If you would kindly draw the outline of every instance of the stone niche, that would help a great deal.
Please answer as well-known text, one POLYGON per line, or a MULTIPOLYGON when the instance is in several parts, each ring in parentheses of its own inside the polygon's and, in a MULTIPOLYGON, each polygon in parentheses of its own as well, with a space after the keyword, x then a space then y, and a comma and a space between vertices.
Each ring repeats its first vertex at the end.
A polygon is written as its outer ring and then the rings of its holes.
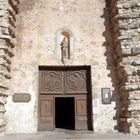
POLYGON ((73 33, 67 29, 62 29, 57 31, 56 44, 56 50, 55 48, 56 54, 56 58, 60 60, 64 63, 66 62, 64 61, 67 61, 72 58, 73 50, 74 46, 74 42, 73 33))

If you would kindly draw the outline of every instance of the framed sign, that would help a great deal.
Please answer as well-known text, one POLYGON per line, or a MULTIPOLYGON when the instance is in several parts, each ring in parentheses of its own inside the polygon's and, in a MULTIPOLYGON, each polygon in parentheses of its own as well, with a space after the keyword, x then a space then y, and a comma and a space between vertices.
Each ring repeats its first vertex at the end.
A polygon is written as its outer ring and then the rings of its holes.
POLYGON ((102 88, 101 91, 102 104, 111 104, 111 93, 110 88, 102 88))
POLYGON ((30 102, 31 100, 31 95, 27 93, 16 93, 12 96, 13 102, 30 102))

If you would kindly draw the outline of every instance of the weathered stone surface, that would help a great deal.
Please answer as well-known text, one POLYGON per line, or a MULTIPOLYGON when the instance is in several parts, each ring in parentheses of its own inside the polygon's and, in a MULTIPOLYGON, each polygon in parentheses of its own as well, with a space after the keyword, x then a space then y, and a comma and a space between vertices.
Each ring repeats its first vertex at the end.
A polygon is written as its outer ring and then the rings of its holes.
POLYGON ((3 113, 0 113, 0 127, 4 127, 6 125, 6 121, 5 117, 3 113))
POLYGON ((132 65, 136 66, 139 65, 140 65, 140 59, 136 60, 135 59, 132 63, 132 65))
MULTIPOLYGON (((140 111, 140 105, 139 107, 140 99, 140 84, 139 67, 140 63, 139 59, 140 47, 140 18, 140 0, 114 0, 112 4, 112 22, 114 25, 115 31, 114 35, 116 43, 117 41, 116 49, 116 53, 119 54, 119 59, 115 61, 117 61, 118 65, 122 64, 121 71, 125 71, 123 72, 127 74, 124 77, 123 75, 119 76, 119 80, 122 81, 120 85, 120 89, 122 93, 120 98, 124 98, 124 96, 126 96, 125 100, 122 100, 122 108, 123 106, 122 114, 124 114, 123 112, 131 112, 132 115, 126 117, 122 119, 120 124, 123 129, 121 130, 124 132, 129 132, 133 134, 140 134, 140 124, 139 126, 140 119, 139 115, 140 111), (123 93, 127 93, 128 94, 123 94, 123 93), (118 46, 120 46, 120 48, 117 47, 118 46), (124 122, 125 119, 125 124, 124 122)), ((117 70, 118 75, 120 75, 120 69, 119 71, 117 70)))
POLYGON ((135 54, 139 54, 140 52, 140 47, 134 47, 136 48, 132 48, 132 53, 135 54))
POLYGON ((127 47, 129 48, 122 48, 122 54, 125 55, 131 55, 131 48, 127 47))
POLYGON ((10 78, 9 71, 10 71, 11 57, 13 56, 10 48, 15 46, 15 41, 13 41, 15 36, 14 28, 15 28, 15 17, 14 11, 16 10, 17 12, 16 5, 18 2, 18 0, 8 1, 10 0, 0 0, 0 126, 2 131, 2 126, 3 128, 6 124, 5 118, 5 114, 4 116, 6 109, 5 111, 6 98, 7 96, 6 91, 8 88, 8 84, 7 86, 8 80, 6 80, 10 78), (13 5, 15 6, 12 6, 13 5))
POLYGON ((8 98, 9 102, 7 106, 8 110, 9 122, 7 129, 9 129, 13 132, 34 131, 37 126, 37 103, 37 93, 38 65, 63 65, 56 51, 56 36, 58 30, 63 29, 71 30, 73 33, 73 43, 75 47, 70 60, 66 60, 64 64, 67 65, 92 65, 93 98, 94 97, 93 107, 95 126, 95 131, 114 131, 114 126, 117 122, 112 119, 115 115, 114 107, 113 103, 107 107, 103 106, 100 101, 100 88, 104 86, 109 86, 114 92, 114 88, 112 85, 117 83, 117 85, 120 91, 117 92, 117 97, 119 94, 121 112, 118 116, 120 119, 120 129, 124 132, 129 132, 133 134, 140 134, 140 106, 139 108, 140 100, 140 67, 139 69, 140 62, 139 58, 140 50, 140 0, 114 0, 110 1, 106 0, 107 4, 105 9, 105 1, 99 0, 76 0, 78 1, 73 0, 65 1, 61 0, 57 1, 53 0, 52 1, 44 0, 20 0, 19 14, 17 17, 17 29, 15 34, 16 20, 16 14, 18 10, 18 0, 0 0, 0 81, 0 126, 3 127, 6 123, 4 114, 7 94, 6 90, 10 87, 10 92, 16 91, 21 92, 30 93, 34 99, 30 101, 30 106, 25 106, 26 112, 23 109, 23 105, 17 106, 11 102, 10 98, 8 98), (102 18, 110 13, 110 5, 112 6, 111 19, 113 28, 112 33, 114 38, 115 54, 114 53, 110 31, 110 24, 109 17, 102 18), (13 62, 12 73, 12 84, 8 85, 10 76, 11 66, 11 57, 16 55, 13 62), (114 73, 113 55, 115 56, 116 64, 116 74, 118 78, 116 81, 114 73), (14 117, 24 124, 29 120, 27 126, 20 125, 13 120, 14 117), (17 112, 13 113, 13 109, 17 108, 17 112), (17 34, 18 40, 17 44, 15 39, 17 34), (18 47, 13 50, 13 49, 18 44, 18 47), (107 43, 107 46, 102 45, 107 43))
POLYGON ((11 73, 12 71, 12 78, 9 83, 10 83, 8 92, 12 95, 8 97, 7 106, 7 119, 8 117, 7 131, 16 132, 16 133, 29 132, 33 133, 37 131, 37 119, 38 83, 38 66, 42 65, 46 66, 50 65, 59 66, 69 65, 67 66, 86 65, 91 65, 91 71, 93 87, 93 108, 94 112, 93 117, 95 122, 94 124, 94 131, 115 131, 114 128, 117 124, 117 120, 113 119, 116 113, 115 106, 116 98, 118 97, 117 93, 116 96, 110 105, 102 106, 101 99, 101 87, 109 87, 113 93, 114 89, 115 75, 111 76, 114 71, 114 67, 113 52, 114 50, 110 33, 111 27, 109 20, 110 10, 108 3, 108 7, 105 7, 105 0, 53 0, 21 0, 19 6, 19 12, 16 19, 17 23, 16 33, 17 41, 17 46, 14 50, 15 57, 13 59, 11 73), (65 60, 64 64, 62 63, 61 58, 56 55, 60 55, 55 51, 60 48, 59 40, 57 38, 62 30, 70 31, 72 36, 73 51, 70 56, 70 60, 65 60), (32 99, 29 103, 22 105, 23 103, 16 104, 10 99, 14 93, 23 93, 30 93, 32 99), (16 108, 16 112, 12 111, 16 108), (18 122, 22 122, 19 126, 18 122), (14 118, 18 118, 15 121, 14 118), (25 123, 29 120, 29 123, 25 123))

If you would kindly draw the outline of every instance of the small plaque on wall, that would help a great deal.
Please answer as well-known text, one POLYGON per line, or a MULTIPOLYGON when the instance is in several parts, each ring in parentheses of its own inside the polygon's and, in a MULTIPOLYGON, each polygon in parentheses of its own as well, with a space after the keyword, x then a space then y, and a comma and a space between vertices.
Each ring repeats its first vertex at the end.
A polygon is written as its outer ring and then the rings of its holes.
POLYGON ((28 93, 16 93, 12 96, 13 102, 18 102, 16 103, 21 102, 30 102, 31 100, 31 95, 28 93))
POLYGON ((102 104, 111 104, 111 95, 110 88, 102 88, 101 90, 102 104))

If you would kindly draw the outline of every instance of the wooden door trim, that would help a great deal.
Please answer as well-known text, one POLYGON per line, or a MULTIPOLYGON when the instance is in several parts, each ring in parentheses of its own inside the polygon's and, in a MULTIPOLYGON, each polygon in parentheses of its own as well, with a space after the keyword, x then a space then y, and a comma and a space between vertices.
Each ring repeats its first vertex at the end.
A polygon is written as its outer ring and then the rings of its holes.
MULTIPOLYGON (((65 97, 73 97, 74 99, 74 105, 76 106, 76 101, 79 99, 80 100, 86 100, 86 106, 88 103, 87 104, 88 100, 87 102, 88 98, 90 102, 91 102, 89 106, 88 104, 88 108, 90 105, 90 112, 86 114, 85 113, 83 114, 79 114, 77 115, 76 112, 76 107, 75 108, 75 124, 76 122, 77 116, 83 116, 90 115, 90 121, 89 119, 88 123, 92 123, 90 128, 88 128, 86 129, 93 130, 93 122, 92 113, 93 115, 92 110, 92 103, 91 80, 91 67, 89 66, 39 66, 39 93, 38 98, 39 96, 38 103, 38 125, 39 127, 40 106, 40 102, 42 98, 47 100, 49 98, 53 98, 53 131, 55 127, 55 98, 60 97, 60 98, 65 97), (86 70, 87 74, 86 77, 87 75, 86 83, 88 86, 86 87, 88 87, 86 92, 82 91, 75 93, 77 92, 74 92, 70 94, 64 89, 66 88, 65 85, 63 86, 63 94, 61 94, 57 93, 52 95, 50 94, 40 94, 40 85, 42 81, 41 80, 41 71, 62 71, 63 73, 64 81, 63 83, 65 84, 65 78, 66 80, 65 74, 66 76, 66 71, 71 71, 71 70, 75 71, 82 70, 86 70), (66 92, 65 94, 64 91, 66 92)), ((88 112, 88 109, 87 110, 88 112)), ((39 128, 38 129, 39 131, 39 128)))

